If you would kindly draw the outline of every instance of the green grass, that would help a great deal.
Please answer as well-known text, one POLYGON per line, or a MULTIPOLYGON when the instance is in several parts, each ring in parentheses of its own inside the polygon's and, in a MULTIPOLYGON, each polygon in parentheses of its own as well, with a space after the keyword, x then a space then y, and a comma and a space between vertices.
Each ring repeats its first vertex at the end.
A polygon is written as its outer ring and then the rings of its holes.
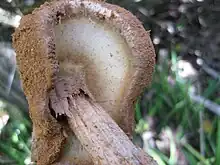
POLYGON ((1 104, 5 106, 0 107, 0 120, 3 119, 4 114, 5 115, 9 115, 9 119, 7 123, 0 132, 1 132, 0 137, 0 164, 7 164, 5 165, 12 164, 21 165, 28 164, 30 157, 31 152, 30 149, 31 143, 30 145, 31 135, 31 124, 29 118, 27 118, 27 115, 22 114, 22 111, 11 105, 6 105, 8 104, 4 103, 1 104), (10 163, 2 158, 6 157, 12 160, 14 160, 10 163))
MULTIPOLYGON (((177 70, 171 70, 165 63, 162 69, 156 66, 153 81, 151 87, 146 89, 146 93, 153 91, 154 94, 149 99, 142 100, 142 104, 147 112, 147 116, 152 118, 158 121, 155 128, 150 129, 148 121, 144 120, 143 115, 141 118, 142 111, 140 107, 140 98, 136 104, 136 119, 137 123, 136 130, 137 133, 142 133, 146 131, 156 132, 155 138, 160 137, 162 131, 166 130, 167 135, 170 129, 172 133, 169 137, 169 152, 160 151, 157 147, 148 148, 147 152, 156 159, 159 165, 171 165, 178 164, 178 158, 176 160, 177 152, 181 152, 185 156, 185 160, 191 165, 213 165, 211 164, 220 165, 220 120, 217 116, 205 109, 203 105, 195 103, 190 99, 189 90, 192 87, 193 83, 185 80, 178 76, 177 70), (200 151, 201 144, 205 146, 204 155, 200 151), (203 134, 199 133, 200 128, 204 128, 203 134), (203 115, 203 120, 199 118, 201 112, 203 115), (143 125, 149 126, 144 128, 143 125), (172 78, 172 82, 168 81, 172 78)), ((215 100, 215 92, 220 89, 219 80, 214 80, 210 79, 206 88, 201 91, 201 95, 209 99, 215 100)), ((175 53, 172 53, 171 64, 175 68, 178 60, 176 57, 175 53)))

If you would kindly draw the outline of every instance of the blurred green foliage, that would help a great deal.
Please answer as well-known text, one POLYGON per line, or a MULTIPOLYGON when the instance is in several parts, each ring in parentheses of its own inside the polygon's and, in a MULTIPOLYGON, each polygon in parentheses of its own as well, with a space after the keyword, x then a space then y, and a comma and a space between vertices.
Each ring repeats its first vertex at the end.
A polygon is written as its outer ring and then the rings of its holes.
MULTIPOLYGON (((157 63, 153 80, 151 87, 145 89, 142 96, 138 100, 135 107, 136 115, 135 143, 143 147, 143 149, 155 158, 159 165, 172 165, 176 164, 181 165, 189 164, 196 165, 211 164, 220 165, 220 118, 214 113, 209 111, 209 108, 202 103, 198 103, 192 100, 190 93, 193 88, 197 94, 210 100, 218 106, 220 102, 219 78, 213 78, 203 73, 202 66, 198 64, 198 59, 202 59, 204 63, 217 72, 220 72, 220 58, 219 54, 220 48, 220 0, 109 0, 108 2, 119 5, 127 9, 133 13, 142 21, 145 28, 151 30, 151 35, 157 54, 157 63), (178 68, 180 61, 184 59, 191 63, 197 70, 197 76, 186 79, 182 77, 178 68)), ((1 0, 0 5, 0 164, 17 164, 22 165, 30 163, 31 130, 32 129, 31 122, 28 115, 28 107, 19 79, 19 75, 17 71, 14 51, 11 46, 11 35, 19 22, 20 17, 24 14, 30 13, 34 9, 46 0, 1 0)), ((183 69, 189 68, 187 64, 183 69)))
MULTIPOLYGON (((165 63, 162 71, 158 64, 155 72, 153 82, 151 87, 146 89, 142 97, 141 96, 136 105, 136 120, 138 124, 136 126, 136 132, 140 134, 146 132, 151 133, 152 137, 145 140, 153 141, 153 144, 150 144, 146 150, 149 153, 161 164, 196 164, 205 164, 212 165, 216 161, 215 165, 219 164, 219 147, 220 142, 218 132, 219 134, 220 129, 218 125, 219 121, 219 117, 210 113, 209 111, 205 111, 205 107, 201 104, 193 102, 189 94, 193 87, 193 83, 189 81, 186 81, 180 77, 175 70, 170 70, 165 63), (205 145, 203 155, 201 152, 201 144, 205 145), (200 112, 203 112, 203 118, 200 123, 200 112), (204 137, 200 139, 202 128, 204 137), (175 150, 173 156, 171 149, 175 150)), ((214 95, 215 91, 219 89, 220 85, 219 80, 213 80, 206 89, 204 95, 208 97, 214 95)), ((172 64, 173 67, 177 65, 178 60, 176 57, 172 64)))

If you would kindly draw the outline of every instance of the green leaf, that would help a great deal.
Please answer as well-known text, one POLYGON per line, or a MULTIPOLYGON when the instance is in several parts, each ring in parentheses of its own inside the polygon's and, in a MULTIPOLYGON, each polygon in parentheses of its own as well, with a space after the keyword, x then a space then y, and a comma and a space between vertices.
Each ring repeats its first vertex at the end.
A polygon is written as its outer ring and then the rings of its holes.
POLYGON ((217 135, 216 139, 217 137, 216 142, 217 140, 216 144, 217 148, 216 146, 216 158, 215 165, 220 165, 220 119, 219 117, 218 122, 217 135))

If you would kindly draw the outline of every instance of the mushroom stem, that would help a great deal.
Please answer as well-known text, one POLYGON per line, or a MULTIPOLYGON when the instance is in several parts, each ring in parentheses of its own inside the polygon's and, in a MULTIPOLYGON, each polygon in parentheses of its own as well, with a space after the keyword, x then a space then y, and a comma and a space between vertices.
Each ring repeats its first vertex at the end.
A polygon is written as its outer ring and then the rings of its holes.
POLYGON ((69 98, 69 109, 72 114, 68 121, 70 127, 89 154, 94 164, 108 165, 112 164, 117 165, 156 165, 155 161, 150 157, 142 150, 134 145, 129 139, 128 137, 102 107, 84 95, 78 95, 69 98))

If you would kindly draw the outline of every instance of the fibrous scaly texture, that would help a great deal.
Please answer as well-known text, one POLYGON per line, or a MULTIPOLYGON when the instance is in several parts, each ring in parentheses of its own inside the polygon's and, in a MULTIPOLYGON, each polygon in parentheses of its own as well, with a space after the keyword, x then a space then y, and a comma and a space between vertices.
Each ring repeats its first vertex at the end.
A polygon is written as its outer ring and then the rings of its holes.
POLYGON ((16 30, 13 36, 13 45, 17 54, 17 61, 22 81, 24 92, 27 98, 29 106, 31 118, 33 122, 33 134, 32 157, 39 165, 46 165, 55 162, 59 157, 61 153, 65 155, 72 155, 74 164, 91 164, 91 159, 76 137, 72 135, 67 138, 64 132, 69 130, 50 113, 52 109, 58 114, 64 114, 68 116, 68 106, 65 99, 70 94, 77 94, 83 91, 101 105, 116 122, 127 135, 131 136, 134 120, 134 114, 133 105, 137 97, 145 86, 149 85, 151 80, 155 61, 155 55, 153 46, 150 39, 149 32, 146 32, 141 24, 136 17, 126 10, 114 5, 103 2, 87 0, 64 0, 58 1, 47 2, 38 9, 34 10, 32 14, 27 15, 22 18, 20 25, 16 30), (69 145, 72 145, 71 150, 75 145, 75 150, 69 151, 65 148, 69 145))

